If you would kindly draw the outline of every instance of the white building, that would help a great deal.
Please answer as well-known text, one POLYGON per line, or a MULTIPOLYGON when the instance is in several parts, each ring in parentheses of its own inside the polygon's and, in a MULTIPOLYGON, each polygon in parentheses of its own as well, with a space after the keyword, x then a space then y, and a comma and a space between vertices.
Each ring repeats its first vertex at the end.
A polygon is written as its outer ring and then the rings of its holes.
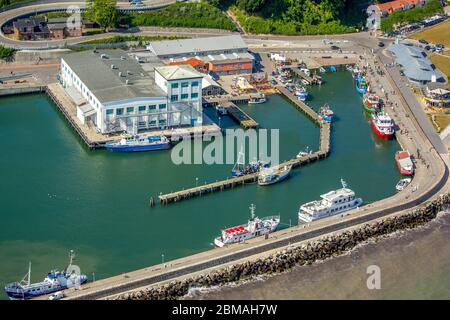
POLYGON ((189 65, 162 67, 156 67, 154 72, 145 71, 136 59, 131 58, 123 50, 105 50, 99 51, 94 50, 65 55, 61 60, 60 81, 77 106, 77 116, 82 123, 95 126, 98 132, 105 133, 124 131, 135 133, 140 130, 157 129, 185 126, 192 126, 202 123, 201 103, 202 99, 201 91, 202 75, 189 65))

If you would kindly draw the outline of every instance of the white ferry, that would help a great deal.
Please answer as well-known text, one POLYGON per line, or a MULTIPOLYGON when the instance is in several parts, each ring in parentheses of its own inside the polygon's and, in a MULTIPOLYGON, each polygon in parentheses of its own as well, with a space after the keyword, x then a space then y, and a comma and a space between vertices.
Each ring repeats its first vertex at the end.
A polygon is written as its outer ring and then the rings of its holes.
POLYGON ((253 204, 250 206, 251 218, 246 225, 242 225, 225 229, 223 229, 220 237, 215 238, 214 243, 217 247, 222 247, 229 244, 238 243, 259 236, 271 233, 276 229, 280 222, 280 216, 274 216, 266 217, 261 219, 255 216, 255 207, 253 204))
POLYGON ((311 222, 323 218, 335 215, 355 208, 361 205, 363 201, 361 198, 355 198, 355 193, 347 187, 346 183, 341 178, 342 188, 340 189, 331 191, 321 195, 322 200, 317 200, 304 204, 300 207, 298 215, 300 220, 304 222, 311 222))
POLYGON ((82 284, 88 280, 86 275, 82 274, 77 274, 72 266, 72 263, 75 256, 73 251, 70 251, 69 257, 70 261, 68 266, 65 271, 60 271, 52 270, 42 282, 35 283, 31 283, 31 262, 29 265, 29 269, 27 275, 19 282, 10 283, 5 286, 5 292, 11 300, 28 299, 35 297, 60 291, 68 288, 72 288, 82 284))

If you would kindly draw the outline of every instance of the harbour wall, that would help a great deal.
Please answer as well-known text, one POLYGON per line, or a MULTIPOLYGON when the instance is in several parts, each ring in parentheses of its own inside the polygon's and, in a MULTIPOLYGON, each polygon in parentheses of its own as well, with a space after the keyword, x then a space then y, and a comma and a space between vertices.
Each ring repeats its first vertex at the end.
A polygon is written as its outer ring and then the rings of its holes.
POLYGON ((25 87, 21 87, 11 88, 0 89, 0 97, 3 96, 8 96, 25 94, 34 93, 45 92, 46 90, 46 86, 29 86, 25 87))
POLYGON ((435 218, 438 213, 448 208, 450 204, 450 193, 440 195, 440 196, 426 205, 404 214, 389 217, 379 221, 364 224, 354 229, 323 237, 315 241, 282 250, 263 258, 246 262, 234 264, 228 267, 221 268, 211 272, 182 280, 173 281, 168 284, 157 287, 152 287, 122 294, 112 298, 119 300, 171 300, 181 298, 187 294, 190 288, 217 286, 249 279, 256 276, 275 274, 287 271, 295 266, 308 265, 312 263, 339 255, 352 249, 356 246, 371 239, 387 235, 397 231, 414 228, 425 224, 435 218))

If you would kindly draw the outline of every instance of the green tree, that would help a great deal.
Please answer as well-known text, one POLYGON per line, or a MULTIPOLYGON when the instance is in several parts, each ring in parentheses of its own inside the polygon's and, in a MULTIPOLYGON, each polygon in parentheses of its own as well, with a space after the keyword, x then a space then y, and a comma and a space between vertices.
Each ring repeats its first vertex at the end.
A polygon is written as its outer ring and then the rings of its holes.
POLYGON ((11 4, 11 1, 9 0, 0 0, 0 8, 6 7, 7 6, 11 4))
POLYGON ((116 7, 116 0, 88 0, 85 15, 85 17, 100 24, 103 28, 107 29, 115 27, 117 23, 118 19, 118 15, 116 7))

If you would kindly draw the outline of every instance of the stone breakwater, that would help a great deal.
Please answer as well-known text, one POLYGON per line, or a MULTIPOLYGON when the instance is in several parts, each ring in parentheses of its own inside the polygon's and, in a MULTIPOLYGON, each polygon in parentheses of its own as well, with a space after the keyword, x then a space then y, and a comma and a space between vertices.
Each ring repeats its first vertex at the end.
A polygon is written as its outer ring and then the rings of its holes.
POLYGON ((414 228, 425 224, 435 218, 437 214, 447 208, 450 203, 450 194, 444 194, 424 206, 402 215, 387 218, 381 221, 364 224, 360 227, 337 234, 320 238, 302 245, 288 248, 266 257, 221 268, 204 275, 200 275, 186 279, 174 281, 159 287, 152 287, 120 295, 114 298, 120 300, 171 300, 180 298, 186 295, 190 288, 218 286, 229 283, 250 279, 256 276, 267 275, 285 272, 298 265, 306 265, 342 254, 371 239, 387 235, 397 231, 414 228))

